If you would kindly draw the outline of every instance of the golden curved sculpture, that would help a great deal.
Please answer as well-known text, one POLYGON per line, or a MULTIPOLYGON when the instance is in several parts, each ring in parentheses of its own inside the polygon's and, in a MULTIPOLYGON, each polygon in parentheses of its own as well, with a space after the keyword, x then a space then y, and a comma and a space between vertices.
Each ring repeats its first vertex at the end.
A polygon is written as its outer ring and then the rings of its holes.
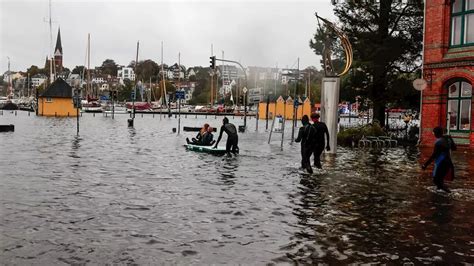
MULTIPOLYGON (((326 27, 332 30, 337 36, 340 40, 345 53, 346 63, 342 72, 335 75, 340 77, 348 72, 352 64, 353 60, 353 52, 352 47, 347 36, 338 28, 331 22, 319 16, 315 13, 318 20, 318 26, 319 24, 319 20, 321 20, 325 23, 326 27)), ((327 68, 332 69, 332 62, 330 56, 331 52, 329 48, 325 46, 323 53, 323 60, 325 67, 325 72, 327 68)))

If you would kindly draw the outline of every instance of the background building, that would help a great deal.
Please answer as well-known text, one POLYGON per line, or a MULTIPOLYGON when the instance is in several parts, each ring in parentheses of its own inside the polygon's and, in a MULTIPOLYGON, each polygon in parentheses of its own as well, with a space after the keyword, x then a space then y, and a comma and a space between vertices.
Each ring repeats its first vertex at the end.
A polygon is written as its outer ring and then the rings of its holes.
POLYGON ((427 82, 427 88, 423 91, 422 106, 421 136, 423 145, 433 145, 434 139, 432 132, 434 127, 439 126, 446 128, 453 137, 456 143, 474 148, 474 128, 471 123, 474 112, 472 101, 472 85, 474 81, 474 2, 470 0, 447 1, 443 0, 425 1, 425 24, 423 68, 424 77, 427 82))

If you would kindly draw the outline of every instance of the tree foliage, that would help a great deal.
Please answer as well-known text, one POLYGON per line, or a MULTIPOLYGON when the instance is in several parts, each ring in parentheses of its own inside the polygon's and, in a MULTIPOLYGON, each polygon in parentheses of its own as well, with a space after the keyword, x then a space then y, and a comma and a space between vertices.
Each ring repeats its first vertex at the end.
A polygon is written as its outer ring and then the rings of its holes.
POLYGON ((152 60, 148 59, 147 60, 141 61, 138 62, 136 72, 136 77, 138 80, 149 81, 151 77, 151 82, 156 82, 158 79, 159 69, 160 71, 158 64, 152 60))
MULTIPOLYGON (((208 104, 210 100, 210 91, 211 85, 210 81, 211 79, 210 72, 209 68, 205 67, 194 67, 195 74, 194 79, 196 82, 195 90, 194 90, 192 99, 191 100, 191 104, 208 104)), ((214 85, 216 85, 215 82, 214 85)))
POLYGON ((34 75, 42 73, 42 70, 35 65, 31 65, 33 66, 29 66, 31 67, 27 69, 27 72, 30 76, 31 77, 35 76, 34 75))
MULTIPOLYGON (((405 92, 410 94, 411 85, 406 82, 413 78, 412 74, 420 67, 421 61, 423 14, 422 1, 406 1, 385 0, 374 3, 367 1, 338 1, 334 7, 335 14, 339 19, 339 25, 349 38, 354 52, 354 62, 352 66, 352 72, 342 80, 342 90, 353 90, 352 94, 358 94, 371 100, 373 104, 374 116, 383 126, 385 122, 385 108, 389 102, 393 102, 396 95, 405 92)), ((310 43, 310 47, 318 54, 322 52, 320 43, 324 40, 325 36, 319 29, 310 43)))
POLYGON ((72 69, 72 74, 76 74, 83 75, 83 74, 85 70, 85 66, 75 66, 73 70, 72 69))
POLYGON ((116 64, 114 60, 110 59, 105 59, 107 60, 104 60, 100 68, 102 73, 102 74, 114 76, 117 76, 118 69, 118 65, 116 64))

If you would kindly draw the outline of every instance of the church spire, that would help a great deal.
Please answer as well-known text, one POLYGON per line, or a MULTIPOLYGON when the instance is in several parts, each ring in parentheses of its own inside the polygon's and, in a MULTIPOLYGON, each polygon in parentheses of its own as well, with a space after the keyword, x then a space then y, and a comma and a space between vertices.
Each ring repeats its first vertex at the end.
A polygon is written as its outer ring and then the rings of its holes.
POLYGON ((55 52, 55 56, 57 55, 62 55, 63 53, 61 42, 60 28, 58 28, 57 40, 56 43, 55 52), (58 53, 59 51, 59 54, 58 53))
POLYGON ((58 28, 58 33, 57 37, 56 46, 54 54, 54 72, 59 74, 62 73, 63 69, 63 52, 61 42, 60 28, 58 28))

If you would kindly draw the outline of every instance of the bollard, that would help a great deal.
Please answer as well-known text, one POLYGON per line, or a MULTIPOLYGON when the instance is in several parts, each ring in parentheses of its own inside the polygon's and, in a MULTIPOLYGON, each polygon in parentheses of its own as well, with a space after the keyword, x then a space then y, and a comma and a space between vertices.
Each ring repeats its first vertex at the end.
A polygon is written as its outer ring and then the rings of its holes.
POLYGON ((57 113, 55 111, 55 117, 57 117, 57 113))
POLYGON ((67 117, 69 117, 69 111, 67 114, 67 117))
POLYGON ((30 116, 30 111, 28 111, 28 116, 30 116))
POLYGON ((1 115, 3 115, 3 110, 1 110, 1 115))
POLYGON ((205 119, 207 119, 207 113, 205 116, 205 119))
POLYGON ((134 121, 133 119, 128 119, 128 127, 133 127, 134 121))
POLYGON ((17 116, 17 111, 15 109, 15 116, 17 116))
POLYGON ((82 117, 83 113, 84 112, 80 112, 80 116, 82 117))
POLYGON ((197 114, 196 113, 195 118, 197 118, 197 114))
POLYGON ((106 118, 108 114, 106 113, 108 112, 105 112, 105 116, 106 118))
POLYGON ((175 133, 176 133, 176 128, 172 128, 172 132, 175 133))
POLYGON ((95 117, 95 111, 93 114, 93 117, 95 117))
POLYGON ((143 113, 141 113, 141 117, 143 118, 143 113))
POLYGON ((185 118, 187 118, 187 114, 185 114, 185 118))
POLYGON ((155 113, 153 113, 153 119, 155 117, 155 113))

